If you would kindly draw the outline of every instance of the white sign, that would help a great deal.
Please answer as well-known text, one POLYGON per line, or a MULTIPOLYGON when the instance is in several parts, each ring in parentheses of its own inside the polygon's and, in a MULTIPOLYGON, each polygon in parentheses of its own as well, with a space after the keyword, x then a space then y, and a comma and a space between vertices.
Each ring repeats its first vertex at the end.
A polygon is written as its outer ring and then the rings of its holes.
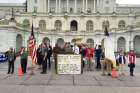
POLYGON ((57 73, 60 74, 81 74, 81 55, 77 55, 67 54, 63 55, 65 54, 59 54, 57 57, 57 73))

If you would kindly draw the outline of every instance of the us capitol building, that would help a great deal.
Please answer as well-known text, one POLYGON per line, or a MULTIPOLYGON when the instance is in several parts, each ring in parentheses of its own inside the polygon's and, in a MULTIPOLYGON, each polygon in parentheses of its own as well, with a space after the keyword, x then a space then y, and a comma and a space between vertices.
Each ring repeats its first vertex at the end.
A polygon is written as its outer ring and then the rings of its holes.
POLYGON ((109 31, 113 46, 115 51, 119 51, 121 49, 125 51, 130 51, 128 50, 133 49, 138 53, 140 53, 140 5, 130 5, 118 4, 117 5, 116 0, 28 0, 24 3, 0 3, 0 52, 6 51, 9 47, 13 47, 17 50, 22 46, 27 46, 27 41, 29 38, 32 25, 33 23, 36 40, 38 46, 43 40, 46 42, 50 42, 54 47, 55 43, 63 44, 63 42, 75 42, 76 39, 79 39, 84 43, 101 44, 105 43, 104 42, 104 31, 105 27, 107 27, 109 31))

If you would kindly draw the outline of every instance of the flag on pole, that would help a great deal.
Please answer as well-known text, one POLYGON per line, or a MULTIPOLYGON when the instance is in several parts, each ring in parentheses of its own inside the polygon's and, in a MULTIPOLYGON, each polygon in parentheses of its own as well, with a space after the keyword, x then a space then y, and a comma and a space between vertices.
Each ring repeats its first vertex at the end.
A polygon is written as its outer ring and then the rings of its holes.
POLYGON ((108 32, 108 28, 106 27, 104 32, 105 36, 104 42, 105 54, 105 58, 106 58, 112 61, 113 67, 114 68, 116 68, 116 61, 115 56, 114 49, 112 45, 111 39, 108 32))
POLYGON ((37 59, 36 48, 36 42, 34 34, 34 28, 32 23, 31 34, 29 38, 28 44, 30 55, 32 60, 32 64, 36 64, 37 63, 37 59))

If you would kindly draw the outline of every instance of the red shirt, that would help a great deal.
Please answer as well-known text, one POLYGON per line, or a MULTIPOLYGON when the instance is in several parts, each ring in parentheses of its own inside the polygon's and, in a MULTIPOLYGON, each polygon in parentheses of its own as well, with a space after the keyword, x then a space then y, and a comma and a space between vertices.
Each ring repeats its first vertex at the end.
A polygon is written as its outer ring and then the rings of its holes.
POLYGON ((129 64, 134 63, 135 65, 136 61, 136 55, 134 54, 129 54, 128 57, 128 62, 129 64))

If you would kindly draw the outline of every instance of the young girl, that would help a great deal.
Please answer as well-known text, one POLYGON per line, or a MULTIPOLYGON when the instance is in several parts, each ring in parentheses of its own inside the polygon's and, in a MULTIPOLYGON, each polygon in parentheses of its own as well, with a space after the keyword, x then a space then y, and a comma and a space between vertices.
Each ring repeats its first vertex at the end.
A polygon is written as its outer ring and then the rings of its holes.
POLYGON ((134 74, 133 74, 136 62, 136 55, 132 49, 128 55, 128 66, 130 69, 130 76, 134 76, 134 74))

